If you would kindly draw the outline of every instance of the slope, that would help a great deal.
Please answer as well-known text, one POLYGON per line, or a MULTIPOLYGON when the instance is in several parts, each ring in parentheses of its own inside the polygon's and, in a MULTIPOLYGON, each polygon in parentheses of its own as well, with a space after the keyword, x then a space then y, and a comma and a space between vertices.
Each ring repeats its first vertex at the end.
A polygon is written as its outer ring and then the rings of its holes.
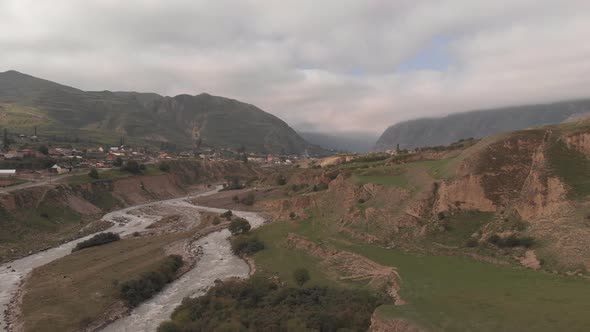
POLYGON ((213 147, 228 147, 235 148, 243 146, 249 151, 256 152, 290 153, 319 152, 319 148, 308 143, 282 120, 251 105, 231 99, 206 94, 165 97, 152 93, 120 92, 101 91, 89 92, 76 89, 14 71, 0 72, 0 126, 23 132, 32 132, 34 126, 38 126, 40 136, 65 136, 105 143, 117 142, 122 135, 131 144, 164 145, 181 148, 191 148, 199 145, 213 147), (42 123, 32 120, 42 118, 42 123))

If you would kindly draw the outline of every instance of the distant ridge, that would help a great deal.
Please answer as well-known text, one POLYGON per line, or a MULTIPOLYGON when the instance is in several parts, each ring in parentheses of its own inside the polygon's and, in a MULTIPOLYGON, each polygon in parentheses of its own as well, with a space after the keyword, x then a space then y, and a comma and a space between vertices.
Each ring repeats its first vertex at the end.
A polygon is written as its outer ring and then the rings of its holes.
POLYGON ((510 107, 453 114, 440 118, 424 118, 401 122, 387 128, 379 138, 375 146, 375 150, 382 151, 395 148, 398 143, 401 148, 413 148, 427 146, 447 145, 460 139, 473 137, 479 138, 500 133, 549 124, 561 123, 571 117, 577 117, 590 111, 590 99, 584 99, 544 104, 510 107))

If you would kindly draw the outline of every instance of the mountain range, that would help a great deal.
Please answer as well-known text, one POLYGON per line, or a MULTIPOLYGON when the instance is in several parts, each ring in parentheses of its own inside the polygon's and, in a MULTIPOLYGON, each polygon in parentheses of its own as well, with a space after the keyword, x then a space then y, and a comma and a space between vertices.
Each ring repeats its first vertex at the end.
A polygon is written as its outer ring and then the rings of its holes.
POLYGON ((449 115, 441 118, 423 118, 397 123, 386 129, 376 142, 375 150, 382 151, 396 148, 397 144, 402 148, 412 148, 428 146, 448 145, 461 139, 472 138, 479 138, 500 133, 551 124, 560 123, 572 118, 578 117, 590 111, 590 99, 543 104, 509 107, 495 109, 474 111, 449 115))
POLYGON ((174 146, 179 148, 208 147, 224 147, 237 148, 242 146, 251 152, 299 154, 306 152, 313 153, 322 152, 320 148, 307 142, 282 120, 252 105, 235 100, 203 93, 198 95, 180 95, 169 97, 153 93, 98 91, 84 91, 14 71, 0 72, 0 126, 14 132, 32 132, 35 126, 41 135, 63 136, 100 143, 116 143, 122 138, 128 143, 158 146, 174 146))

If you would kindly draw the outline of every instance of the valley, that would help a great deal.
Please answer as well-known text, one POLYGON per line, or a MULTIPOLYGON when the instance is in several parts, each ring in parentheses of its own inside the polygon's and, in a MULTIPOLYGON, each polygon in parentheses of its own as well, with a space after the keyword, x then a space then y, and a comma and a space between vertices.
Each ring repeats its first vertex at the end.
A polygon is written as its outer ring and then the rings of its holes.
POLYGON ((2 265, 0 302, 6 310, 1 327, 7 331, 179 331, 238 330, 337 331, 343 327, 355 331, 552 331, 565 328, 569 331, 586 331, 590 270, 588 187, 590 121, 581 119, 567 123, 521 130, 478 139, 464 139, 445 146, 362 154, 344 154, 323 158, 295 157, 291 163, 254 163, 247 160, 167 159, 165 168, 150 163, 137 173, 127 172, 124 167, 101 170, 97 179, 83 173, 71 175, 57 182, 14 188, 0 195, 2 265), (93 243, 76 251, 83 241, 93 243), (98 234, 109 241, 96 240, 98 234))

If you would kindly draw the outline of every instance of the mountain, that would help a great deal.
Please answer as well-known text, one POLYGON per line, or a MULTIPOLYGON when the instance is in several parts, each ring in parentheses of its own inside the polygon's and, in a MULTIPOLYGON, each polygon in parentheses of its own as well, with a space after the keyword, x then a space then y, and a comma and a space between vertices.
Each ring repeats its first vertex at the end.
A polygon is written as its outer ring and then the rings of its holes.
POLYGON ((584 113, 590 112, 590 99, 584 100, 567 101, 548 104, 533 105, 510 107, 454 114, 440 118, 424 118, 402 122, 391 126, 385 130, 376 143, 375 150, 381 151, 395 148, 398 143, 401 148, 411 148, 429 146, 447 145, 460 139, 471 138, 479 138, 490 135, 517 130, 549 124, 561 123, 569 118, 574 118, 584 113))
POLYGON ((30 132, 37 125, 39 135, 67 136, 82 140, 104 143, 118 142, 120 137, 133 144, 165 145, 191 149, 199 140, 203 146, 214 147, 245 147, 247 151, 298 154, 306 152, 315 153, 322 150, 308 143, 283 121, 271 114, 265 112, 255 106, 231 99, 205 94, 168 97, 151 93, 97 91, 84 91, 14 71, 0 72, 0 127, 6 127, 13 131, 30 132))
POLYGON ((373 148, 378 135, 373 133, 358 132, 328 133, 313 131, 298 131, 299 134, 307 141, 315 145, 317 145, 325 149, 347 152, 363 153, 370 152, 373 148))

